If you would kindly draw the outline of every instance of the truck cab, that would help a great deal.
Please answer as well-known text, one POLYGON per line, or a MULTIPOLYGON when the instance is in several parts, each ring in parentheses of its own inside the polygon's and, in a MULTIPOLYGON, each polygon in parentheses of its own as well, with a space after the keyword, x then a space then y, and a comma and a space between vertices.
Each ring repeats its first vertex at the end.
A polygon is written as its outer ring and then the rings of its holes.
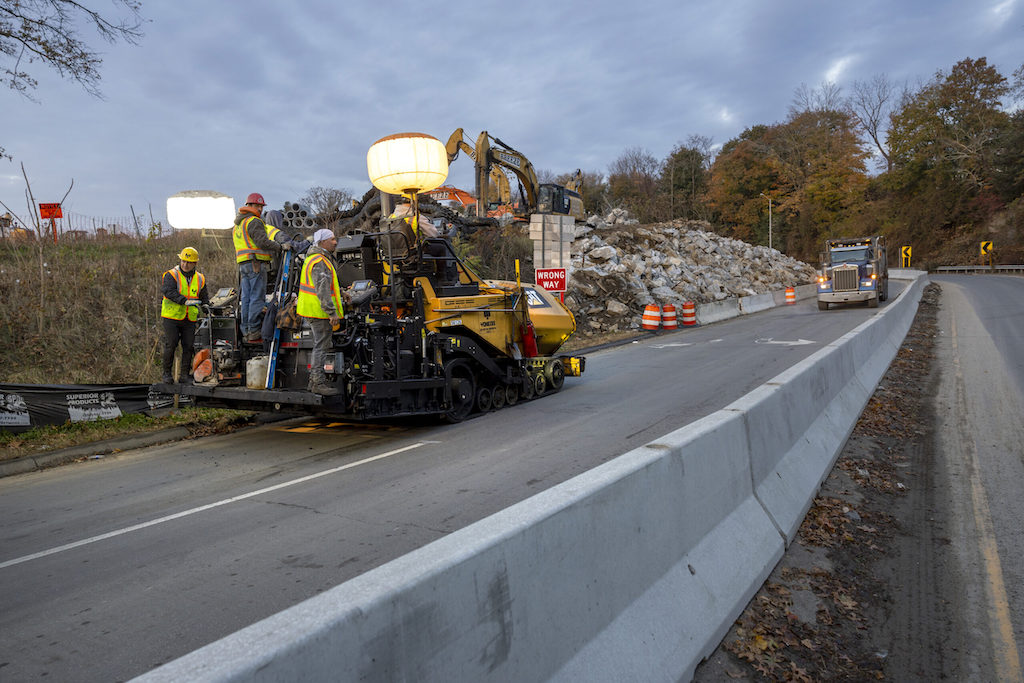
POLYGON ((819 310, 828 310, 830 304, 864 302, 872 308, 888 298, 888 275, 884 236, 864 237, 832 239, 826 240, 824 250, 821 255, 821 271, 818 278, 817 297, 819 310))

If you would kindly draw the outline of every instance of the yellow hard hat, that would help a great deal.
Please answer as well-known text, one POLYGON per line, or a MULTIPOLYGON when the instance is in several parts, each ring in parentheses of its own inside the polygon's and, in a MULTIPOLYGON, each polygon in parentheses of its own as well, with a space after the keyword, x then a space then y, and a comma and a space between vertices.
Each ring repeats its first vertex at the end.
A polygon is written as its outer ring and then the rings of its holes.
POLYGON ((199 256, 198 252, 195 248, 191 247, 186 247, 182 249, 179 255, 180 260, 194 263, 198 262, 199 256))

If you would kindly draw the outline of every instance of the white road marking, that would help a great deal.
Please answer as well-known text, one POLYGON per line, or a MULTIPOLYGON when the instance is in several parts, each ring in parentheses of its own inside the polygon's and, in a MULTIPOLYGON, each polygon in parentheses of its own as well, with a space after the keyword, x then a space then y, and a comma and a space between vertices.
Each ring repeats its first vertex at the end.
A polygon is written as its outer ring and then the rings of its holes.
POLYGON ((779 340, 775 340, 772 338, 760 338, 754 341, 757 344, 769 344, 793 346, 812 344, 817 343, 812 340, 800 339, 793 341, 779 340))
POLYGON ((0 569, 16 565, 90 544, 136 531, 229 504, 326 476, 408 451, 426 445, 421 442, 316 473, 240 495, 169 515, 60 546, 0 563, 0 569))
POLYGON ((672 347, 684 347, 691 346, 695 343, 671 343, 665 344, 653 345, 652 348, 659 349, 667 348, 672 347))

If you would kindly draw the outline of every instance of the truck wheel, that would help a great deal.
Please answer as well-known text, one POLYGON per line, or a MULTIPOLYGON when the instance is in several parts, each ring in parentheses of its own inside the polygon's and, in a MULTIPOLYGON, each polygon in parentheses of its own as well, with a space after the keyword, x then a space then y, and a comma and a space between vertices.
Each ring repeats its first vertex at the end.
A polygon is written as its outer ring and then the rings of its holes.
POLYGON ((563 363, 560 359, 552 359, 546 364, 544 373, 548 383, 556 392, 563 386, 565 375, 565 371, 563 363))
POLYGON ((520 396, 524 401, 528 401, 535 397, 533 378, 531 376, 527 375, 521 387, 520 396))
POLYGON ((476 403, 476 383, 473 371, 469 363, 464 360, 455 360, 446 367, 445 374, 450 395, 450 406, 443 419, 451 423, 461 422, 471 413, 476 403))
POLYGON ((505 401, 506 405, 511 406, 515 405, 519 399, 519 387, 513 384, 509 384, 504 386, 505 401))
POLYGON ((496 386, 492 392, 491 406, 493 410, 499 410, 505 406, 506 402, 506 395, 504 387, 500 386, 496 386))
POLYGON ((477 395, 476 399, 477 405, 477 409, 482 413, 487 412, 492 408, 493 402, 493 395, 491 389, 487 387, 482 387, 477 390, 477 395))
POLYGON ((829 305, 827 302, 819 301, 818 302, 818 309, 821 311, 826 311, 829 309, 829 305))
POLYGON ((539 396, 543 394, 547 386, 547 382, 543 373, 539 373, 533 376, 534 395, 539 396))

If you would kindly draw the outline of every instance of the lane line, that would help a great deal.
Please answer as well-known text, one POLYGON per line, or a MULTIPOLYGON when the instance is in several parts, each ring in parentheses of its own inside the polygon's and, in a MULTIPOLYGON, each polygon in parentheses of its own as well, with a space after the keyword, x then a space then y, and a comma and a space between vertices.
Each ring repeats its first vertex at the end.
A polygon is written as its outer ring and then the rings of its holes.
POLYGON ((0 563, 0 569, 20 564, 143 529, 192 515, 215 508, 316 479, 378 460, 389 457, 426 445, 426 442, 419 442, 407 446, 296 479, 183 511, 81 540, 0 563))
MULTIPOLYGON (((998 679, 1002 681, 1024 681, 1014 634, 1010 611, 990 508, 980 473, 980 464, 975 440, 960 433, 969 455, 970 485, 974 519, 979 537, 979 546, 985 566, 988 586, 995 613, 990 625, 996 658, 995 665, 998 679)), ((966 407, 966 391, 961 368, 955 312, 951 312, 951 337, 957 392, 957 403, 962 407, 966 407)))

